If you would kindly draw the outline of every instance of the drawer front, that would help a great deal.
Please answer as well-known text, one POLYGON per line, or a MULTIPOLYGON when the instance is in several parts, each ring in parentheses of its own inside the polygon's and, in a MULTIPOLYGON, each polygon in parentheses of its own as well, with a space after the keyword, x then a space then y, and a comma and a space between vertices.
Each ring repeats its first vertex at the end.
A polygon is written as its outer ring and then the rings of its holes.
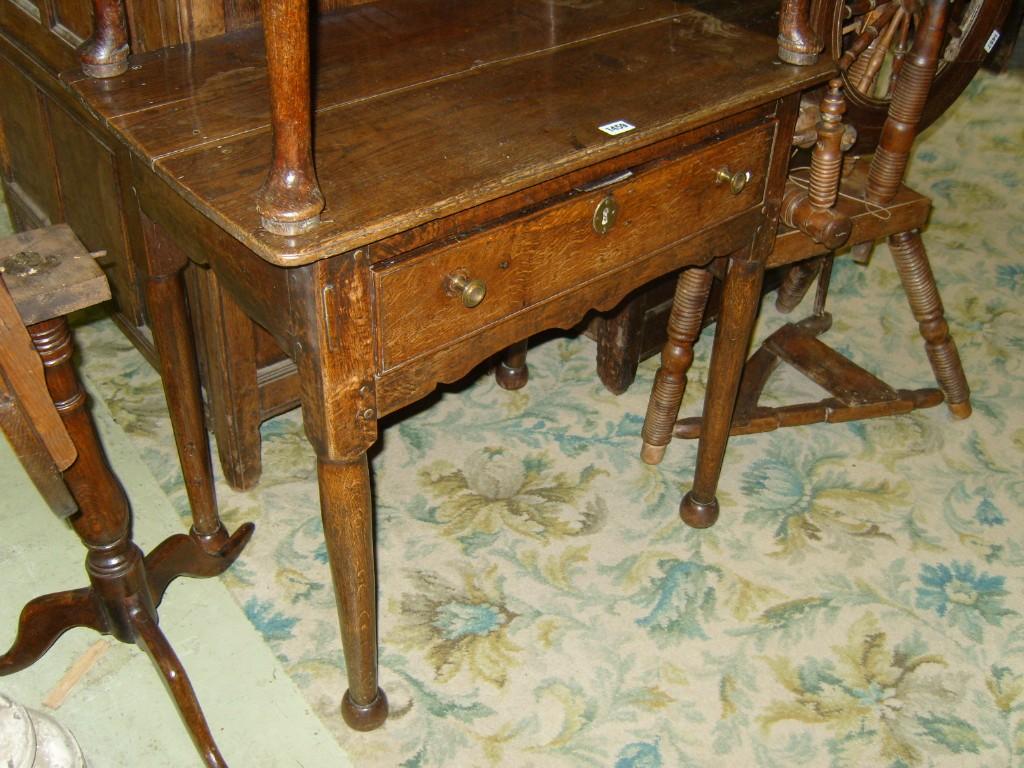
POLYGON ((757 205, 762 201, 775 124, 769 123, 648 168, 598 190, 580 193, 379 272, 375 275, 381 367, 383 371, 474 333, 498 321, 636 261, 757 205), (716 174, 727 169, 732 174, 749 172, 749 178, 740 190, 716 174), (487 290, 481 302, 470 307, 479 297, 481 285, 487 290), (614 214, 606 211, 613 200, 614 214))

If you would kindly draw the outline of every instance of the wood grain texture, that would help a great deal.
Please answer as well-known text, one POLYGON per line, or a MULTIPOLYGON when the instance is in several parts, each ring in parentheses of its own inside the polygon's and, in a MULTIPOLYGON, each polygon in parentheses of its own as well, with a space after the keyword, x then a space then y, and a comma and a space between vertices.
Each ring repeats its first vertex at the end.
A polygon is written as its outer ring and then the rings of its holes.
POLYGON ((25 324, 30 324, 73 312, 107 300, 111 294, 102 270, 86 250, 68 225, 62 224, 46 228, 22 232, 0 240, 0 269, 25 324), (30 264, 39 265, 25 269, 30 264))
POLYGON ((657 164, 619 183, 592 192, 577 195, 380 273, 376 279, 382 364, 384 370, 504 317, 643 257, 758 204, 762 198, 768 156, 775 126, 762 126, 672 161, 657 164), (480 306, 469 309, 445 293, 445 277, 461 269, 486 282, 489 293, 480 306), (750 170, 753 178, 739 195, 715 183, 715 169, 723 167, 750 170), (608 234, 597 234, 592 224, 595 207, 610 195, 618 206, 618 217, 608 234))
POLYGON ((32 431, 39 437, 52 463, 60 472, 66 469, 77 459, 77 451, 55 407, 46 390, 42 363, 34 350, 33 345, 13 299, 6 286, 6 281, 0 280, 0 370, 6 383, 5 388, 7 395, 19 404, 19 409, 27 419, 32 431))
MULTIPOLYGON (((393 89, 381 86, 362 59, 350 59, 344 80, 330 91, 331 67, 319 66, 314 156, 327 205, 317 233, 285 240, 262 232, 251 204, 271 155, 269 131, 263 117, 253 128, 252 109, 266 110, 266 92, 256 102, 233 99, 229 88, 246 76, 236 71, 259 66, 252 54, 233 70, 234 53, 209 46, 179 49, 150 61, 103 93, 81 80, 73 85, 82 97, 183 196, 260 255, 278 264, 295 265, 342 252, 609 158, 740 111, 822 78, 828 65, 800 68, 777 65, 774 35, 751 32, 731 21, 709 26, 714 34, 697 34, 694 25, 708 18, 696 5, 671 5, 670 16, 642 24, 618 22, 621 29, 565 45, 560 38, 528 56, 490 56, 476 65, 393 89), (210 78, 217 78, 229 92, 214 99, 221 122, 203 122, 183 132, 175 116, 204 113, 196 91, 209 88, 210 78), (138 82, 168 82, 161 90, 174 96, 145 111, 138 82), (617 119, 628 119, 638 128, 617 138, 604 135, 597 127, 617 119), (167 146, 165 137, 193 136, 191 147, 167 146), (352 98, 351 87, 369 90, 352 98)), ((322 42, 322 58, 335 48, 351 53, 352 33, 342 30, 322 42)), ((480 32, 452 27, 467 38, 461 45, 473 48, 480 32)), ((416 46, 404 49, 406 57, 429 61, 416 46)), ((385 28, 379 41, 391 44, 385 28)))

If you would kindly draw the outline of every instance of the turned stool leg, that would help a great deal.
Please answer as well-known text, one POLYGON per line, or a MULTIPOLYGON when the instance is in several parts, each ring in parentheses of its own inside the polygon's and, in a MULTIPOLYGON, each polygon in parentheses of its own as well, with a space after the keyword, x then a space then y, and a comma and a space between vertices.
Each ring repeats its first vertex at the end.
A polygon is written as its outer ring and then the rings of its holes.
POLYGON ((678 279, 668 325, 668 338, 661 355, 661 365, 657 371, 643 427, 641 457, 647 464, 657 464, 662 461, 677 418, 687 382, 686 375, 693 361, 693 347, 700 334, 704 313, 713 279, 712 273, 706 269, 692 268, 683 271, 678 279))
POLYGON ((925 342, 926 351, 938 385, 945 395, 948 408, 955 418, 966 418, 971 414, 970 391, 955 343, 951 337, 938 290, 919 231, 913 231, 893 235, 889 241, 890 249, 911 308, 925 342))
POLYGON ((346 723, 354 729, 364 731, 375 729, 387 719, 388 702, 378 683, 377 662, 377 611, 371 498, 368 461, 364 454, 351 463, 318 459, 317 465, 324 532, 338 607, 349 687, 342 700, 341 711, 346 723))
POLYGON ((529 369, 526 361, 527 357, 528 339, 525 339, 505 349, 495 373, 497 383, 505 390, 518 390, 527 384, 529 376, 529 369))
POLYGON ((45 595, 30 602, 23 609, 15 642, 0 659, 0 675, 14 673, 36 662, 68 628, 83 626, 143 648, 160 671, 204 764, 210 768, 226 768, 227 764, 219 752, 184 668, 158 627, 156 609, 170 580, 177 575, 217 575, 231 564, 251 534, 251 524, 230 543, 231 557, 205 557, 188 536, 170 537, 152 553, 156 576, 146 571, 151 562, 131 539, 129 504, 123 489, 108 463, 86 406, 87 400, 71 363, 73 347, 66 318, 62 316, 28 326, 30 337, 43 362, 46 386, 79 453, 75 461, 62 475, 80 510, 68 520, 87 549, 86 568, 92 588, 45 595), (181 566, 180 572, 170 573, 167 565, 181 566))

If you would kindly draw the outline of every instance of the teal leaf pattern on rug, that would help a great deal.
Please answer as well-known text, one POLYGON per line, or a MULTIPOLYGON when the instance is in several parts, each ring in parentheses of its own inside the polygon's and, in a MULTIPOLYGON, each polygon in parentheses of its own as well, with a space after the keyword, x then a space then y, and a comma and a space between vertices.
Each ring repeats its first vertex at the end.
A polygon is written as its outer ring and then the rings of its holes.
MULTIPOLYGON (((981 74, 921 144, 910 171, 912 185, 936 200, 925 240, 972 389, 973 417, 958 423, 942 407, 893 418, 785 430, 731 440, 720 492, 721 520, 706 532, 687 529, 677 518, 679 498, 693 477, 694 445, 673 441, 661 466, 639 461, 639 431, 657 361, 646 361, 629 393, 612 397, 594 376, 594 344, 583 336, 552 335, 529 350, 530 384, 515 393, 500 389, 489 374, 446 388, 428 407, 393 417, 372 460, 375 484, 381 681, 393 708, 385 728, 365 735, 346 729, 337 713, 346 678, 318 505, 315 460, 298 413, 283 414, 262 427, 264 470, 259 486, 248 492, 216 489, 226 524, 255 520, 257 534, 224 580, 325 726, 367 768, 707 768, 1024 768, 1024 291, 1024 78, 981 74)), ((838 258, 828 306, 835 320, 825 339, 901 388, 930 387, 932 378, 923 345, 883 243, 867 269, 838 258)), ((186 522, 187 502, 158 377, 109 320, 80 328, 84 376, 93 393, 105 400, 186 522)), ((705 330, 697 347, 683 412, 700 412, 712 334, 705 330)), ((812 385, 782 372, 769 393, 778 404, 822 396, 812 385)), ((767 301, 755 333, 762 338, 786 321, 767 301)))

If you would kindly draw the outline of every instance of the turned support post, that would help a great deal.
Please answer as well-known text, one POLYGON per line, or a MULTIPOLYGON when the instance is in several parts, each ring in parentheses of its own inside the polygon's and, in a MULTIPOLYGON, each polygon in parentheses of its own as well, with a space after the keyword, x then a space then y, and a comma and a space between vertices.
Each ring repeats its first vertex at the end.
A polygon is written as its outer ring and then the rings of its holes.
POLYGON ((89 77, 98 78, 109 78, 119 76, 127 70, 129 47, 125 8, 123 0, 92 0, 94 21, 93 32, 89 39, 79 48, 78 53, 83 72, 89 77))
POLYGON ((893 199, 901 184, 920 120, 937 70, 948 12, 948 0, 929 0, 911 52, 904 60, 881 136, 869 169, 866 198, 873 203, 885 205, 893 199))
POLYGON ((823 47, 810 22, 809 14, 810 8, 810 0, 783 0, 780 12, 778 43, 778 56, 783 62, 801 66, 806 66, 815 64, 823 47))
POLYGON ((34 347, 42 359, 47 389, 78 451, 78 459, 63 472, 63 478, 81 510, 68 520, 87 548, 86 568, 109 632, 121 642, 135 643, 130 611, 137 607, 150 612, 155 612, 146 580, 141 551, 130 539, 130 510, 124 490, 109 465, 87 409, 87 398, 72 365, 73 346, 66 317, 59 316, 27 327, 34 347))
MULTIPOLYGON (((880 206, 891 202, 900 187, 941 54, 948 9, 947 0, 929 0, 911 52, 904 60, 878 146, 869 169, 866 198, 880 206)), ((919 232, 913 231, 893 235, 889 240, 889 246, 910 305, 918 324, 935 378, 946 398, 948 408, 955 418, 965 418, 971 414, 970 393, 957 348, 950 334, 937 286, 919 232)))
POLYGON ((309 10, 307 1, 285 2, 281 0, 260 0, 266 48, 273 134, 273 156, 270 171, 258 194, 257 203, 261 226, 271 233, 288 236, 298 235, 317 227, 325 203, 315 173, 312 151, 312 126, 310 72, 309 10))
POLYGON ((837 211, 834 206, 837 201, 843 161, 843 145, 845 132, 842 117, 846 110, 841 79, 832 79, 822 103, 817 128, 817 140, 812 152, 811 167, 807 189, 790 182, 783 199, 780 219, 788 226, 799 229, 810 237, 830 250, 834 250, 846 242, 852 231, 852 223, 848 216, 837 211))

